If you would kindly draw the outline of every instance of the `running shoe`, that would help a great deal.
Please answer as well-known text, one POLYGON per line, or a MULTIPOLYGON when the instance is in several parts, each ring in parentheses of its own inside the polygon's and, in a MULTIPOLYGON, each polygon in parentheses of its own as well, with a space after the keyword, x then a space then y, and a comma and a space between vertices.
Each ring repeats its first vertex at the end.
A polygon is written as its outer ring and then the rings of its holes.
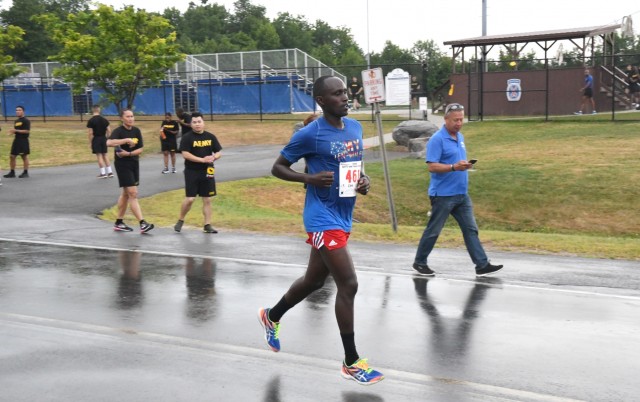
POLYGON ((24 172, 22 173, 17 177, 20 178, 29 178, 29 176, 28 172, 24 172))
POLYGON ((169 174, 170 172, 168 168, 164 168, 161 173, 164 174, 169 174))
POLYGON ((489 275, 498 271, 502 269, 504 265, 492 265, 491 263, 487 263, 484 267, 478 268, 480 267, 476 267, 476 276, 481 277, 489 275))
POLYGON ((175 167, 171 169, 173 170, 170 172, 175 174, 176 172, 176 168, 175 167))
POLYGON ((140 232, 143 234, 148 232, 154 228, 154 225, 146 222, 144 219, 140 225, 140 232))
POLYGON ((14 171, 10 171, 10 172, 4 175, 3 177, 8 178, 15 178, 16 176, 14 171))
POLYGON ((184 221, 180 220, 178 220, 176 224, 174 226, 174 231, 180 233, 178 232, 182 232, 181 231, 184 221))
POLYGON ((110 178, 114 178, 114 174, 112 172, 108 172, 110 173, 107 173, 107 177, 110 178))
POLYGON ((280 343, 279 338, 280 322, 273 322, 268 318, 269 308, 260 308, 258 312, 258 318, 265 332, 265 340, 267 344, 272 351, 276 352, 280 351, 280 343))
POLYGON ((366 358, 361 358, 349 367, 343 360, 341 372, 342 377, 346 379, 351 379, 362 385, 372 385, 384 379, 384 375, 376 370, 369 368, 368 363, 366 358))
POLYGON ((129 232, 133 231, 133 229, 125 224, 126 223, 118 223, 114 225, 114 231, 129 232))
POLYGON ((219 232, 209 224, 208 224, 204 226, 203 231, 205 233, 210 233, 214 234, 219 232))
POLYGON ((98 180, 99 179, 102 179, 107 178, 107 175, 105 174, 101 174, 97 175, 98 180))

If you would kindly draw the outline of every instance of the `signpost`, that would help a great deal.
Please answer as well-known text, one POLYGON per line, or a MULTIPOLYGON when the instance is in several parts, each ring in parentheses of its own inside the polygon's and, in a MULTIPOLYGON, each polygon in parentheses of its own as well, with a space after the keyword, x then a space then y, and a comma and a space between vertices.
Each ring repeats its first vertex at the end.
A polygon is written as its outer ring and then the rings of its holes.
POLYGON ((368 104, 373 104, 380 144, 383 163, 383 169, 386 185, 387 195, 392 223, 392 229, 397 233, 397 220, 390 181, 384 137, 382 129, 380 108, 378 103, 385 100, 384 76, 381 68, 375 68, 362 71, 362 78, 365 101, 368 104))

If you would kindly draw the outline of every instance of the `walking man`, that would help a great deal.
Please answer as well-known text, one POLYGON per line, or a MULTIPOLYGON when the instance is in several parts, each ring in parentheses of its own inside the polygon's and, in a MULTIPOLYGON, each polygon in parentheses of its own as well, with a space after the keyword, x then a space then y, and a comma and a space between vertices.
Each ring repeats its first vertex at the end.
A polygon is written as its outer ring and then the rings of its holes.
POLYGON ((101 108, 97 104, 92 106, 93 116, 88 120, 87 125, 89 143, 92 153, 96 155, 99 168, 99 173, 98 178, 112 178, 114 177, 108 156, 107 138, 111 135, 111 129, 109 121, 101 115, 101 108))
POLYGON ((124 223, 123 219, 128 206, 133 214, 139 222, 141 233, 146 233, 153 229, 154 225, 145 221, 138 200, 139 172, 139 157, 143 150, 143 140, 141 130, 133 125, 135 121, 134 115, 131 109, 126 108, 121 110, 120 115, 122 125, 113 130, 111 136, 107 141, 107 145, 111 147, 115 147, 114 159, 114 163, 121 191, 117 204, 118 213, 114 228, 115 231, 129 232, 134 230, 124 223))
POLYGON ((169 174, 169 156, 171 159, 171 164, 172 168, 171 173, 176 173, 176 161, 177 139, 177 135, 179 132, 179 123, 175 120, 173 120, 170 112, 166 112, 165 117, 161 125, 160 131, 161 147, 163 154, 164 165, 163 174, 169 174))
POLYGON ((428 192, 431 204, 431 216, 419 242, 413 266, 414 270, 419 274, 427 276, 434 276, 435 272, 427 265, 427 259, 433 249, 449 215, 453 216, 459 224, 467 250, 474 264, 477 276, 485 276, 502 269, 503 265, 491 265, 478 236, 478 229, 474 215, 472 202, 468 194, 468 174, 467 170, 473 167, 472 163, 467 161, 466 148, 463 134, 459 131, 462 127, 464 118, 464 107, 456 103, 446 106, 444 115, 445 121, 444 126, 430 138, 427 145, 426 161, 431 176, 428 192))
POLYGON ((308 235, 307 243, 312 245, 307 269, 304 275, 296 280, 273 308, 259 308, 258 315, 268 346, 275 352, 280 351, 280 320, 285 313, 315 291, 321 288, 329 275, 333 277, 337 288, 335 311, 344 351, 341 373, 343 377, 367 385, 381 381, 384 377, 381 373, 369 367, 366 359, 359 356, 355 346, 354 323, 354 301, 358 286, 357 276, 347 245, 352 226, 352 216, 356 200, 356 193, 367 194, 370 186, 369 178, 363 174, 362 158, 363 154, 362 127, 357 120, 346 118, 349 110, 347 89, 343 81, 336 77, 322 76, 315 81, 313 88, 313 98, 323 110, 323 116, 310 123, 294 134, 273 165, 272 174, 280 179, 307 184, 303 221, 308 235), (298 173, 290 167, 301 158, 305 158, 309 173, 298 173))
POLYGON ((16 108, 16 115, 17 119, 14 122, 14 127, 9 130, 9 135, 14 135, 14 137, 10 153, 10 172, 4 175, 5 178, 15 178, 16 159, 18 155, 21 156, 23 163, 23 172, 17 177, 22 178, 28 178, 30 146, 29 140, 30 130, 30 123, 29 119, 25 117, 24 107, 19 104, 16 108))
POLYGON ((198 195, 203 199, 204 233, 218 233, 211 225, 212 212, 211 205, 211 197, 216 195, 214 162, 221 157, 222 148, 215 135, 205 130, 205 125, 202 113, 194 112, 191 117, 191 130, 182 137, 180 149, 185 162, 184 176, 185 180, 185 192, 186 196, 181 205, 179 220, 174 227, 175 232, 180 232, 186 216, 198 195))
POLYGON ((595 101, 593 97, 593 77, 590 73, 589 69, 585 69, 584 74, 584 86, 579 90, 582 94, 580 110, 574 114, 578 115, 582 115, 583 113, 587 114, 587 108, 590 103, 591 107, 591 114, 597 114, 596 110, 595 101))

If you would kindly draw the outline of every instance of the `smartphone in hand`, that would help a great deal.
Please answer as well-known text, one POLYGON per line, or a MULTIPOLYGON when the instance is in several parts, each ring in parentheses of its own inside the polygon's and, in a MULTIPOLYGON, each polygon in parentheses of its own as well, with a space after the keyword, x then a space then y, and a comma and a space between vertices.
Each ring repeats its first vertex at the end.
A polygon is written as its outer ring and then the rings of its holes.
POLYGON ((467 162, 471 163, 472 165, 475 164, 478 160, 476 159, 472 159, 467 162))

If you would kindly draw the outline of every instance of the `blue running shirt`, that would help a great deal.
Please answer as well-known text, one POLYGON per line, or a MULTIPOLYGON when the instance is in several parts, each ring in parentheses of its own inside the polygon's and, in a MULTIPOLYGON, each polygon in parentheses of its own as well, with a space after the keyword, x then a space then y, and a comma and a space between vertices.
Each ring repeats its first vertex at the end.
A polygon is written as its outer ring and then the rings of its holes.
POLYGON ((314 174, 323 171, 334 171, 334 182, 330 188, 324 188, 308 185, 306 195, 303 217, 306 232, 316 232, 339 229, 347 232, 351 232, 353 211, 357 197, 339 197, 339 168, 341 162, 361 161, 363 153, 362 128, 361 124, 356 120, 348 118, 342 118, 344 129, 339 129, 331 126, 324 118, 320 117, 294 134, 287 146, 281 151, 281 155, 293 164, 302 158, 306 160, 309 174, 314 174))

